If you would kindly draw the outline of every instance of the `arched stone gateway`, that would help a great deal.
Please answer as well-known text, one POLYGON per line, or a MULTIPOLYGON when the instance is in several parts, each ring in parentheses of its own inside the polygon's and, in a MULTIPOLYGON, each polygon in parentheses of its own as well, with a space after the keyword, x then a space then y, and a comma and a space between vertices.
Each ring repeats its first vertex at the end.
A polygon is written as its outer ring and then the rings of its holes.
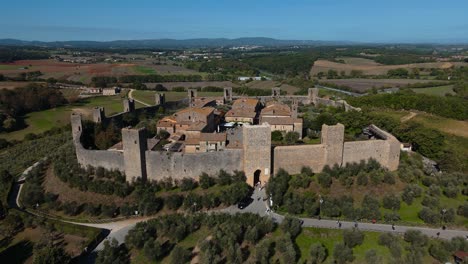
POLYGON ((243 161, 244 171, 246 174, 248 184, 255 184, 256 179, 255 178, 258 174, 258 181, 264 183, 268 182, 271 170, 271 130, 269 124, 255 125, 247 125, 249 124, 243 126, 243 161))
POLYGON ((258 183, 260 182, 261 169, 260 171, 259 169, 255 171, 253 177, 254 181, 253 182, 253 186, 254 186, 258 183))

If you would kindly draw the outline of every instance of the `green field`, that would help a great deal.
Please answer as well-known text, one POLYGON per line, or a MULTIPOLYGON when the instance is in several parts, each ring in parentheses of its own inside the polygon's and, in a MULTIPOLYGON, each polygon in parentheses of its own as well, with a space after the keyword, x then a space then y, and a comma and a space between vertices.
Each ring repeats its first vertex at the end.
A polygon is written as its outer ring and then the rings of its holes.
MULTIPOLYGON (((132 94, 134 98, 138 100, 146 103, 152 105, 154 104, 154 96, 156 93, 155 91, 137 90, 135 90, 132 94)), ((166 97, 166 101, 177 101, 188 97, 188 96, 187 92, 162 92, 164 93, 166 97)), ((205 97, 219 96, 223 96, 223 92, 198 92, 198 96, 200 97, 207 96, 205 97)))
POLYGON ((156 74, 156 70, 150 67, 145 66, 141 65, 137 65, 133 67, 133 69, 136 73, 141 74, 156 74))
POLYGON ((453 85, 447 85, 445 86, 440 86, 424 88, 415 88, 411 89, 416 93, 419 93, 431 95, 444 96, 447 94, 451 94, 453 95, 455 94, 453 90, 453 85))
MULTIPOLYGON (((25 122, 27 127, 21 130, 8 133, 4 133, 0 134, 0 137, 8 140, 22 140, 26 134, 30 133, 37 134, 41 133, 56 127, 60 127, 69 124, 70 114, 74 111, 82 113, 85 118, 91 118, 91 109, 97 106, 101 106, 105 108, 106 117, 107 116, 124 111, 123 110, 123 105, 121 95, 102 97, 96 97, 85 99, 77 103, 68 106, 64 106, 43 111, 30 113, 25 116, 25 122)), ((137 109, 143 106, 137 102, 136 107, 137 109)))
MULTIPOLYGON (((17 69, 21 68, 25 66, 15 65, 0 65, 0 70, 19 70, 17 69)), ((30 66, 29 68, 31 68, 30 66)))

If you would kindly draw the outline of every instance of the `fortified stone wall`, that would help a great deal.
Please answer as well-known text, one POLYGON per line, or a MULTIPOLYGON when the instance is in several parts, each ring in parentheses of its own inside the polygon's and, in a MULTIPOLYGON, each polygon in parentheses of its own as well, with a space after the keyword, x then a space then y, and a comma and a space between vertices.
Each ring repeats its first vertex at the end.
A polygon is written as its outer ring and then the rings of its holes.
MULTIPOLYGON (((176 153, 148 151, 143 130, 122 129, 123 151, 91 150, 84 149, 80 140, 82 132, 81 114, 72 114, 71 118, 73 139, 75 145, 78 162, 83 166, 102 167, 109 170, 118 170, 126 173, 128 181, 135 177, 142 177, 151 180, 158 180, 168 177, 179 179, 188 177, 197 179, 203 172, 210 174, 216 174, 222 169, 231 173, 236 170, 245 172, 249 184, 254 184, 258 181, 267 182, 273 169, 275 173, 282 167, 291 173, 299 173, 303 166, 311 167, 314 172, 320 172, 325 165, 343 164, 374 158, 390 170, 396 170, 399 164, 400 144, 397 139, 390 134, 374 126, 370 126, 370 130, 383 139, 357 142, 344 142, 344 126, 340 124, 333 126, 323 126, 321 144, 313 145, 281 146, 274 149, 272 157, 271 136, 271 130, 269 124, 259 125, 246 125, 228 132, 229 148, 223 151, 202 153, 176 153)), ((122 119, 122 113, 108 117, 104 117, 104 109, 96 108, 94 121, 108 121, 114 119, 122 119)), ((289 96, 279 98, 286 100, 313 100, 317 102, 314 91, 310 91, 309 97, 289 96)), ((156 112, 160 105, 133 110, 129 107, 131 111, 137 114, 144 110, 149 113, 156 112)), ((172 108, 188 103, 188 99, 171 104, 166 102, 164 108, 172 108)), ((265 100, 272 97, 264 97, 265 100)))
POLYGON ((358 163, 362 160, 366 161, 371 158, 375 159, 384 167, 391 171, 398 169, 400 154, 400 143, 395 137, 371 124, 371 130, 383 136, 383 139, 349 142, 344 142, 344 126, 340 124, 333 126, 322 125, 322 144, 312 145, 280 146, 274 149, 273 163, 274 173, 277 173, 281 167, 292 174, 300 173, 302 166, 308 166, 316 173, 321 171, 325 165, 332 166, 336 164, 340 166, 354 162, 358 163))
POLYGON ((118 170, 122 172, 126 171, 125 170, 124 165, 123 153, 118 151, 96 150, 88 150, 83 147, 80 141, 82 132, 82 118, 80 114, 72 114, 71 119, 73 139, 77 157, 79 164, 83 167, 91 166, 94 167, 102 167, 108 170, 118 170))
POLYGON ((281 167, 292 174, 300 173, 301 168, 305 166, 311 168, 315 172, 320 172, 323 168, 326 163, 326 149, 325 145, 322 144, 310 145, 286 146, 279 146, 274 148, 274 159, 273 166, 275 175, 281 167))
POLYGON ((387 141, 383 140, 366 140, 368 141, 363 141, 345 142, 344 146, 343 163, 344 166, 347 163, 358 163, 362 160, 366 161, 370 158, 377 160, 381 165, 386 167, 385 165, 388 161, 389 149, 389 145, 387 141))
POLYGON ((146 151, 147 179, 150 180, 160 180, 164 178, 170 177, 174 179, 191 178, 197 179, 204 172, 210 175, 216 175, 221 169, 230 173, 243 170, 243 163, 242 158, 243 151, 240 149, 227 149, 227 150, 215 152, 195 153, 176 153, 168 152, 146 151))

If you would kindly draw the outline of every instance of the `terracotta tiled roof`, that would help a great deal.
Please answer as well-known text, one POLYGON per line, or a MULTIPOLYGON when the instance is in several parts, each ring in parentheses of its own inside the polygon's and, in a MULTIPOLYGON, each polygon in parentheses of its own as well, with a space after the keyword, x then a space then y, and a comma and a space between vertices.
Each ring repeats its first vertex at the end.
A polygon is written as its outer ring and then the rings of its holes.
POLYGON ((191 131, 200 131, 202 130, 207 126, 205 122, 197 121, 199 122, 192 122, 186 130, 191 131))
POLYGON ((242 117, 253 118, 256 116, 256 112, 252 110, 242 109, 231 109, 226 113, 225 117, 242 117))
POLYGON ((216 141, 214 142, 226 141, 226 133, 201 133, 200 136, 200 141, 216 141))
POLYGON ((232 107, 233 109, 238 108, 244 108, 251 109, 255 109, 259 101, 258 99, 248 98, 241 98, 234 101, 232 107))
POLYGON ((188 112, 196 112, 203 115, 207 116, 212 113, 215 109, 216 108, 210 107, 204 107, 200 108, 198 107, 195 107, 191 108, 186 108, 175 113, 175 115, 176 115, 188 112))
POLYGON ((266 106, 261 112, 261 116, 291 116, 291 112, 290 107, 284 104, 278 103, 277 102, 266 106))
POLYGON ((171 127, 175 124, 177 124, 177 121, 173 119, 170 117, 164 117, 164 118, 158 121, 157 124, 158 127, 171 127))

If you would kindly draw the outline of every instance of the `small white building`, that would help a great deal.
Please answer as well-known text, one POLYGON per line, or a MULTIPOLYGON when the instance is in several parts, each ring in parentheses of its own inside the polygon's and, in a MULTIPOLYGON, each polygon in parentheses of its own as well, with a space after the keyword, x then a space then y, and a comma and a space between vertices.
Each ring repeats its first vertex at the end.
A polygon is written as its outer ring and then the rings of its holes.
POLYGON ((247 81, 251 80, 258 81, 262 80, 262 77, 254 77, 242 76, 237 78, 239 79, 237 80, 242 81, 247 81))
POLYGON ((121 88, 119 87, 114 87, 112 88, 107 88, 103 89, 102 93, 104 94, 102 95, 108 96, 112 96, 120 93, 121 88))
POLYGON ((412 151, 412 147, 411 143, 401 143, 400 147, 401 151, 410 152, 412 151))

